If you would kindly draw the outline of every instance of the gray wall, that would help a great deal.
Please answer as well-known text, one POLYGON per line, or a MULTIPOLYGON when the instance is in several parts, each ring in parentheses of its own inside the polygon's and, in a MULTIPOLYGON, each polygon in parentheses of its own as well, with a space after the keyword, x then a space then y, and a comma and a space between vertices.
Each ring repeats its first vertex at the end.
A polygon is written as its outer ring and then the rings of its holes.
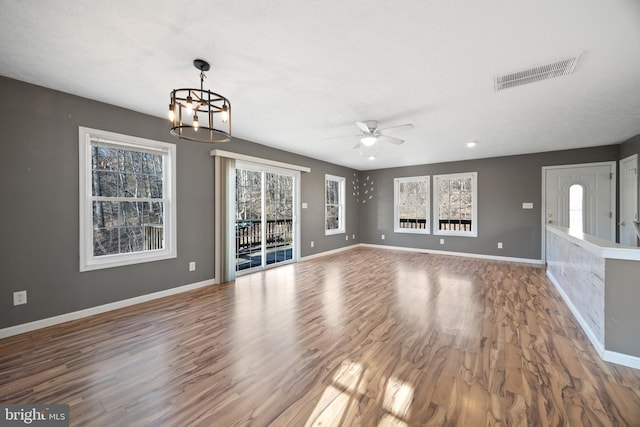
POLYGON ((605 349, 629 355, 640 357, 640 343, 638 331, 638 325, 640 325, 640 310, 638 310, 638 278, 640 274, 640 262, 614 259, 605 259, 605 349))
POLYGON ((309 208, 301 212, 301 255, 305 256, 360 242, 351 240, 352 233, 358 235, 358 206, 353 198, 347 197, 347 230, 351 239, 347 242, 344 235, 324 236, 324 173, 344 176, 348 179, 357 171, 237 139, 223 146, 189 142, 177 142, 177 227, 178 257, 174 259, 79 273, 78 125, 172 143, 178 141, 168 133, 168 121, 95 101, 0 77, 0 124, 2 128, 2 155, 0 159, 0 233, 3 243, 0 249, 0 328, 11 326, 214 278, 214 238, 213 159, 209 153, 213 147, 310 167, 313 172, 301 176, 302 201, 309 203, 309 208), (19 290, 28 290, 28 304, 14 307, 12 303, 12 293, 19 290), (197 261, 197 271, 188 272, 188 261, 197 261), (315 248, 309 248, 311 240, 315 241, 315 248))
POLYGON ((531 259, 541 259, 541 167, 546 166, 619 160, 619 145, 609 145, 599 147, 445 163, 375 170, 361 172, 361 179, 368 177, 376 183, 374 198, 360 207, 360 234, 362 243, 385 245, 531 259), (393 232, 394 178, 403 177, 455 173, 478 172, 478 237, 445 236, 398 233, 393 232), (522 210, 522 202, 533 202, 534 210, 522 210), (497 242, 503 242, 503 249, 497 249, 497 242), (445 242, 444 246, 438 243, 441 237, 445 242), (380 239, 383 233, 386 240, 380 239))
POLYGON ((259 157, 311 167, 312 172, 301 174, 301 195, 308 208, 301 211, 301 256, 306 256, 362 242, 533 259, 540 258, 540 237, 541 166, 619 160, 619 151, 640 151, 638 137, 624 144, 583 149, 361 172, 235 138, 230 144, 215 145, 187 142, 177 143, 177 181, 178 257, 174 259, 81 273, 78 269, 79 249, 78 210, 78 125, 172 143, 177 140, 168 133, 168 121, 125 109, 0 77, 0 118, 3 154, 0 158, 0 233, 4 243, 0 250, 0 328, 6 327, 214 278, 214 251, 213 160, 208 153, 214 147, 259 157), (438 245, 439 236, 393 234, 393 177, 478 171, 479 225, 477 238, 445 236, 445 245, 438 245), (324 236, 324 174, 345 176, 347 193, 347 234, 324 236), (12 306, 12 292, 27 289, 28 305, 12 306), (534 210, 521 210, 521 202, 534 202, 534 210), (197 271, 188 273, 188 261, 197 261, 197 271), (498 240, 504 243, 502 251, 496 248, 498 240))
POLYGON ((620 144, 620 160, 621 160, 634 154, 638 154, 640 157, 640 134, 639 134, 620 144))

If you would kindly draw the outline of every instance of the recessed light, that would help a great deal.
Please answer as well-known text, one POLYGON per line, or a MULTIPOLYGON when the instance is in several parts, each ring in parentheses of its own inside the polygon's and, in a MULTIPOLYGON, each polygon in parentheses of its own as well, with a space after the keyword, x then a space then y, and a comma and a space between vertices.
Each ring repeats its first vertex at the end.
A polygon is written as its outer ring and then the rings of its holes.
POLYGON ((468 141, 466 144, 466 145, 468 148, 472 148, 476 146, 477 145, 477 141, 468 141))
POLYGON ((375 155, 371 155, 367 158, 371 161, 372 161, 376 159, 376 156, 375 155))

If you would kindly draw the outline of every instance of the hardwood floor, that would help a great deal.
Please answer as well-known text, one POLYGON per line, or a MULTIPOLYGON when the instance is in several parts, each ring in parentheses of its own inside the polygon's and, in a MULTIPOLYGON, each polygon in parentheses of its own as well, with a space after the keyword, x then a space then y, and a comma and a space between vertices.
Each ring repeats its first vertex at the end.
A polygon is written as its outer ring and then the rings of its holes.
POLYGON ((243 425, 312 426, 640 426, 640 371, 602 362, 540 267, 473 259, 366 248, 358 248, 336 254, 241 277, 233 283, 210 287, 18 336, 0 340, 0 403, 65 403, 71 406, 71 425, 239 426, 243 425))

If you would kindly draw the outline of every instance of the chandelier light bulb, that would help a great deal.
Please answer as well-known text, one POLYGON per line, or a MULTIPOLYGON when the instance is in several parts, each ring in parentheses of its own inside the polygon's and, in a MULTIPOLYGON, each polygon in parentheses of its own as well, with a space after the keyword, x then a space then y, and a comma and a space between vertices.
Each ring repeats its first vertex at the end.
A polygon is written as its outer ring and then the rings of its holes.
POLYGON ((193 100, 191 96, 188 96, 186 100, 186 108, 189 115, 190 113, 190 116, 193 112, 193 100))
POLYGON ((193 125, 194 131, 197 131, 199 127, 199 125, 197 113, 196 113, 193 118, 193 125))
POLYGON ((169 106, 168 116, 170 121, 174 121, 175 119, 175 114, 174 107, 171 103, 169 106))
POLYGON ((221 118, 222 123, 228 123, 229 117, 229 113, 227 105, 223 105, 222 109, 221 118))

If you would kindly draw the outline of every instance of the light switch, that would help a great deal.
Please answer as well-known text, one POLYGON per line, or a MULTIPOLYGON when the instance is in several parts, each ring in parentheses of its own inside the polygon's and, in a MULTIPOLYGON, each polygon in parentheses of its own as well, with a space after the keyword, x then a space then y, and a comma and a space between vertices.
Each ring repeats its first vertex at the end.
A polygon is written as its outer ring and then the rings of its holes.
POLYGON ((533 209, 533 203, 531 202, 523 202, 522 205, 522 209, 533 209))
POLYGON ((303 208, 301 209, 307 209, 308 206, 306 202, 303 202, 301 207, 303 208))

